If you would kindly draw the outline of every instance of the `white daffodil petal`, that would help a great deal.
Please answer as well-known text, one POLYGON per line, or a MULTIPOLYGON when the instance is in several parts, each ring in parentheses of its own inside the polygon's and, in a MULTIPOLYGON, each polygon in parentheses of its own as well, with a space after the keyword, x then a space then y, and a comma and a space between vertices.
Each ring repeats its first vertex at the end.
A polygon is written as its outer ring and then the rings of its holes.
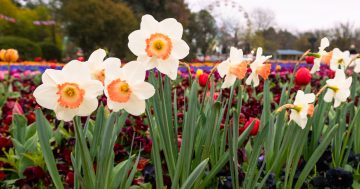
POLYGON ((98 96, 103 94, 103 90, 104 88, 101 82, 97 80, 89 80, 81 83, 81 88, 85 89, 85 96, 89 97, 90 98, 96 98, 98 96))
POLYGON ((151 84, 147 82, 145 82, 132 86, 132 88, 131 88, 134 94, 141 100, 149 99, 151 97, 155 94, 155 88, 151 84))
POLYGON ((139 99, 134 95, 132 95, 127 103, 124 104, 124 109, 129 113, 135 116, 138 116, 145 112, 145 100, 141 100, 139 99))
POLYGON ((186 57, 189 53, 190 48, 189 47, 185 41, 183 40, 175 40, 177 41, 173 41, 173 49, 171 53, 171 57, 172 56, 177 59, 182 59, 186 57))
POLYGON ((225 80, 224 78, 224 83, 223 83, 221 88, 226 88, 230 87, 234 84, 236 80, 236 76, 229 74, 231 75, 226 75, 225 80))
POLYGON ((337 108, 339 105, 340 107, 341 101, 336 98, 335 97, 334 104, 334 108, 337 108))
POLYGON ((48 69, 46 70, 45 71, 42 76, 42 82, 47 84, 48 85, 56 85, 62 82, 64 78, 63 79, 63 75, 61 71, 61 70, 48 69))
POLYGON ((217 66, 217 70, 220 76, 221 77, 223 78, 228 72, 229 71, 230 61, 228 60, 226 60, 222 62, 217 66))
POLYGON ((138 56, 142 55, 146 55, 145 48, 146 50, 146 39, 150 36, 146 36, 146 34, 144 31, 140 30, 136 30, 131 33, 130 34, 128 37, 129 43, 128 41, 128 46, 132 53, 133 53, 138 56))
POLYGON ((145 80, 146 72, 144 65, 145 67, 145 65, 140 62, 136 61, 131 61, 123 66, 122 69, 122 74, 120 75, 120 79, 125 80, 131 85, 133 85, 141 83, 145 80))
POLYGON ((171 80, 175 80, 177 76, 177 72, 179 64, 179 61, 175 59, 169 59, 167 60, 158 60, 159 62, 156 68, 162 73, 167 75, 171 80))
POLYGON ((107 101, 107 105, 109 109, 115 112, 117 112, 122 109, 124 109, 125 105, 124 103, 119 103, 112 101, 108 98, 107 101))
POLYGON ((324 101, 327 102, 331 102, 333 99, 335 94, 334 94, 333 90, 329 89, 328 89, 324 96, 324 101))
POLYGON ((316 58, 314 61, 313 67, 312 68, 310 72, 312 74, 313 74, 318 71, 320 70, 320 63, 321 59, 320 58, 316 58))
POLYGON ((147 32, 151 34, 152 33, 156 33, 159 29, 159 22, 155 20, 153 16, 147 14, 142 17, 140 26, 141 30, 145 30, 147 32))
POLYGON ((64 66, 62 70, 66 76, 68 77, 64 78, 67 82, 75 82, 75 83, 83 80, 87 80, 91 79, 90 69, 86 65, 86 63, 75 60, 72 60, 64 66), (81 73, 78 72, 81 71, 81 73))
POLYGON ((96 110, 98 106, 98 102, 97 98, 85 98, 83 103, 79 106, 77 115, 80 116, 87 116, 91 115, 92 112, 96 110))
POLYGON ((90 56, 87 62, 90 64, 97 64, 102 63, 104 58, 105 58, 106 54, 106 51, 103 49, 98 49, 94 51, 90 56))
POLYGON ((58 105, 55 109, 55 113, 58 120, 62 120, 67 122, 72 120, 77 114, 78 113, 78 109, 76 108, 77 109, 72 109, 66 108, 59 106, 58 105))
POLYGON ((305 103, 310 104, 308 103, 313 103, 315 100, 315 94, 311 93, 309 94, 305 94, 304 97, 305 103))
POLYGON ((182 38, 183 31, 183 27, 181 23, 179 23, 176 19, 172 18, 167 18, 160 22, 160 26, 162 30, 166 34, 171 38, 177 40, 182 38))
POLYGON ((230 60, 232 64, 237 64, 242 62, 243 60, 243 53, 242 49, 238 49, 234 47, 231 47, 230 52, 230 60))
POLYGON ((51 86, 44 84, 42 84, 36 88, 33 94, 33 95, 35 98, 37 103, 41 106, 48 109, 54 110, 57 104, 58 97, 56 93, 57 91, 57 87, 55 86, 51 86))

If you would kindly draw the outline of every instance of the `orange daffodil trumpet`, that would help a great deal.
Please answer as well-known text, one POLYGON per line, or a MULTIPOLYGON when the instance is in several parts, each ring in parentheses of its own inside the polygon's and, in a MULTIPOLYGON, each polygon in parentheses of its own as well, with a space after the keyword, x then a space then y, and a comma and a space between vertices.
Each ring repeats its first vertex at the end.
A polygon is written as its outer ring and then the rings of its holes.
POLYGON ((36 89, 33 94, 38 104, 45 108, 50 109, 54 111, 58 120, 71 121, 74 116, 89 116, 98 106, 98 101, 97 97, 103 93, 103 87, 101 82, 92 79, 91 76, 90 71, 85 63, 74 60, 64 66, 62 70, 47 69, 42 76, 42 84, 38 87, 36 89))
POLYGON ((321 41, 318 54, 320 56, 314 59, 314 64, 310 72, 312 74, 320 70, 320 66, 321 62, 323 56, 327 54, 327 53, 324 49, 328 47, 330 45, 329 40, 325 37, 326 38, 322 38, 321 41))
POLYGON ((108 58, 104 61, 106 54, 105 50, 101 49, 97 49, 99 50, 96 50, 91 54, 89 58, 86 62, 90 70, 92 79, 98 80, 104 84, 105 76, 105 64, 109 63, 114 62, 120 63, 120 59, 112 57, 108 58))
POLYGON ((262 55, 263 51, 261 47, 260 46, 257 50, 256 57, 254 62, 250 64, 250 67, 252 71, 248 78, 247 77, 246 83, 247 85, 251 85, 252 82, 254 87, 255 87, 259 85, 259 76, 260 76, 265 80, 267 79, 270 74, 271 68, 271 64, 264 64, 264 62, 268 60, 272 56, 264 56, 262 55))
POLYGON ((332 53, 332 57, 330 61, 330 69, 334 71, 335 71, 340 68, 340 69, 345 70, 348 65, 350 64, 351 60, 350 54, 349 51, 342 52, 340 49, 336 48, 335 48, 332 53))
POLYGON ((292 107, 291 108, 290 120, 292 120, 296 123, 303 129, 305 128, 307 123, 308 117, 308 115, 311 116, 313 115, 314 107, 314 105, 312 104, 315 100, 315 94, 312 93, 306 94, 301 90, 298 90, 296 95, 295 100, 292 107))
POLYGON ((149 83, 144 81, 146 73, 144 65, 140 62, 132 61, 120 68, 120 62, 111 62, 105 65, 105 94, 107 97, 107 103, 110 110, 117 111, 124 109, 131 114, 136 116, 144 113, 145 109, 145 100, 148 99, 154 95, 155 91, 154 87, 149 83))
POLYGON ((335 75, 334 79, 329 79, 326 81, 327 85, 326 85, 328 89, 324 96, 324 101, 327 102, 332 102, 334 98, 334 108, 338 107, 341 103, 341 102, 345 102, 350 95, 350 88, 352 81, 352 77, 346 78, 344 71, 345 70, 337 69, 335 75))
POLYGON ((219 74, 222 78, 225 77, 224 83, 222 84, 222 88, 226 88, 230 87, 235 83, 236 79, 243 79, 245 76, 247 71, 247 67, 248 63, 247 62, 244 58, 243 56, 243 52, 241 49, 237 49, 233 47, 231 47, 230 52, 230 57, 226 60, 220 63, 217 68, 219 74))
POLYGON ((189 53, 189 47, 183 39, 182 41, 183 28, 181 24, 172 18, 165 19, 160 22, 156 20, 150 15, 144 15, 141 21, 140 30, 137 30, 131 33, 128 38, 129 38, 128 46, 131 51, 137 56, 137 60, 142 63, 146 65, 146 69, 149 70, 155 68, 162 73, 167 75, 170 79, 175 80, 177 76, 177 72, 179 64, 179 59, 185 58, 189 53))

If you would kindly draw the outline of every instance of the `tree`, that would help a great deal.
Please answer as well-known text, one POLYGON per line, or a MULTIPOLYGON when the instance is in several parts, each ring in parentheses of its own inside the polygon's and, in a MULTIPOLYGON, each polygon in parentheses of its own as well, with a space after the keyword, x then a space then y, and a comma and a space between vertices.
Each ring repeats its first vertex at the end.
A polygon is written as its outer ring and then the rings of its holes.
POLYGON ((146 14, 150 14, 155 17, 154 18, 158 20, 162 20, 169 17, 177 19, 180 23, 181 22, 185 27, 188 23, 190 15, 190 11, 186 4, 184 0, 113 0, 117 2, 122 1, 126 2, 135 12, 139 19, 142 15, 146 14))
MULTIPOLYGON (((196 49, 200 49, 201 53, 205 56, 209 53, 210 49, 213 45, 214 44, 214 40, 217 34, 217 28, 215 19, 213 18, 209 12, 205 10, 201 10, 200 12, 191 14, 189 24, 187 28, 185 29, 186 31, 186 38, 191 49, 193 49, 191 53, 196 53, 196 49)), ((194 57, 194 54, 191 56, 194 57)))
POLYGON ((128 35, 134 30, 139 27, 137 20, 131 10, 123 3, 115 2, 111 0, 105 0, 101 1, 93 0, 63 0, 60 12, 62 18, 65 22, 65 28, 71 40, 81 47, 86 55, 87 55, 97 48, 104 48, 108 50, 113 54, 120 57, 129 57, 131 54, 127 47, 128 39, 128 35))
POLYGON ((255 31, 260 30, 265 30, 269 28, 270 27, 274 27, 275 23, 275 14, 272 10, 268 9, 261 8, 257 8, 252 11, 250 16, 251 18, 252 26, 253 26, 255 31))

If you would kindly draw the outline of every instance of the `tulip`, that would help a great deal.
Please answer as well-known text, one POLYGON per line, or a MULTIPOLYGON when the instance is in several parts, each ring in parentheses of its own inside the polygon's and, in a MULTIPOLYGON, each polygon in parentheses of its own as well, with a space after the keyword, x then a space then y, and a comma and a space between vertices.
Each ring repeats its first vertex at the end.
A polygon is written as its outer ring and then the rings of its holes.
POLYGON ((5 61, 5 56, 6 50, 5 49, 1 49, 0 52, 0 61, 5 61))
POLYGON ((296 72, 295 77, 295 83, 298 85, 306 85, 310 83, 312 76, 310 73, 310 71, 306 68, 301 68, 296 72))
POLYGON ((244 127, 241 127, 239 128, 240 134, 246 130, 251 124, 254 120, 254 125, 251 131, 250 130, 250 135, 254 136, 257 135, 258 131, 259 131, 260 121, 258 118, 251 118, 245 123, 244 127))
POLYGON ((306 56, 305 60, 307 64, 314 64, 314 61, 315 57, 313 56, 306 56))
POLYGON ((7 51, 5 52, 3 60, 6 62, 16 62, 18 59, 19 58, 18 51, 14 49, 7 49, 9 50, 5 50, 7 51))
POLYGON ((200 86, 205 87, 207 83, 209 76, 207 73, 204 73, 200 75, 199 78, 199 82, 200 86))

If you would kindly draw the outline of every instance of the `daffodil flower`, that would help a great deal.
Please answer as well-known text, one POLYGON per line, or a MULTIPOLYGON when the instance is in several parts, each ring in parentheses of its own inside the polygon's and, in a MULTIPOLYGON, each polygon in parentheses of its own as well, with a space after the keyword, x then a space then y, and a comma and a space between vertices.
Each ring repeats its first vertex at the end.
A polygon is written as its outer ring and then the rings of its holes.
POLYGON ((271 68, 271 64, 264 64, 264 62, 268 60, 272 56, 264 56, 262 55, 263 51, 262 48, 258 48, 257 50, 256 57, 254 62, 250 64, 250 67, 252 71, 248 78, 247 77, 246 83, 247 85, 251 85, 252 82, 254 87, 255 87, 259 85, 259 76, 260 76, 265 80, 267 79, 270 74, 271 68))
POLYGON ((103 87, 100 81, 91 79, 90 71, 86 64, 77 60, 73 60, 64 66, 62 70, 47 69, 42 76, 42 84, 36 88, 33 94, 38 104, 45 108, 50 109, 54 111, 58 120, 71 121, 74 116, 89 116, 98 106, 98 101, 97 97, 103 93, 103 87))
POLYGON ((349 51, 342 52, 342 51, 337 48, 336 47, 333 51, 331 60, 330 61, 330 69, 334 71, 335 71, 340 68, 344 70, 350 63, 351 61, 351 59, 349 51))
POLYGON ((324 97, 324 101, 327 102, 332 102, 333 98, 334 100, 334 108, 338 107, 341 103, 341 102, 345 102, 350 95, 350 88, 352 81, 352 77, 346 78, 344 70, 338 69, 337 69, 335 73, 335 77, 333 79, 329 79, 326 81, 327 85, 327 91, 324 97))
POLYGON ((226 60, 220 63, 217 68, 219 74, 222 78, 225 77, 224 82, 222 85, 222 88, 226 88, 230 87, 235 83, 236 79, 243 79, 245 76, 247 71, 247 67, 248 63, 247 62, 244 58, 243 55, 243 51, 240 49, 236 49, 235 47, 231 47, 230 52, 230 57, 226 60))
POLYGON ((310 72, 312 74, 320 70, 320 66, 322 58, 326 53, 327 55, 327 53, 324 49, 328 47, 330 44, 329 45, 329 40, 325 37, 326 38, 322 38, 320 45, 318 55, 320 56, 314 59, 314 64, 310 72))
POLYGON ((308 117, 308 115, 312 116, 313 114, 314 107, 312 103, 315 101, 315 96, 313 93, 305 94, 303 91, 299 90, 298 90, 296 95, 295 100, 292 107, 291 108, 290 120, 292 120, 296 123, 303 129, 305 128, 307 123, 308 117))
POLYGON ((140 30, 133 31, 129 36, 129 41, 128 46, 131 51, 137 56, 138 56, 137 60, 146 64, 146 70, 156 68, 162 73, 166 75, 173 80, 175 80, 177 76, 177 72, 179 64, 179 59, 185 58, 189 53, 189 47, 184 40, 181 39, 183 32, 183 26, 178 22, 172 18, 165 19, 160 22, 156 20, 150 15, 144 15, 141 21, 140 30))
POLYGON ((89 58, 86 62, 90 70, 92 79, 98 80, 102 82, 104 85, 105 73, 105 64, 112 62, 120 62, 120 59, 111 57, 106 59, 104 62, 104 59, 106 55, 106 54, 105 50, 101 49, 97 49, 99 50, 96 50, 91 54, 89 58))
POLYGON ((144 65, 140 62, 136 61, 132 61, 124 65, 121 69, 121 62, 112 62, 105 65, 105 94, 107 97, 107 104, 109 108, 114 111, 118 111, 124 109, 131 114, 136 116, 144 113, 145 109, 145 100, 153 96, 155 92, 154 87, 149 83, 144 81, 145 79, 146 71, 144 65))

